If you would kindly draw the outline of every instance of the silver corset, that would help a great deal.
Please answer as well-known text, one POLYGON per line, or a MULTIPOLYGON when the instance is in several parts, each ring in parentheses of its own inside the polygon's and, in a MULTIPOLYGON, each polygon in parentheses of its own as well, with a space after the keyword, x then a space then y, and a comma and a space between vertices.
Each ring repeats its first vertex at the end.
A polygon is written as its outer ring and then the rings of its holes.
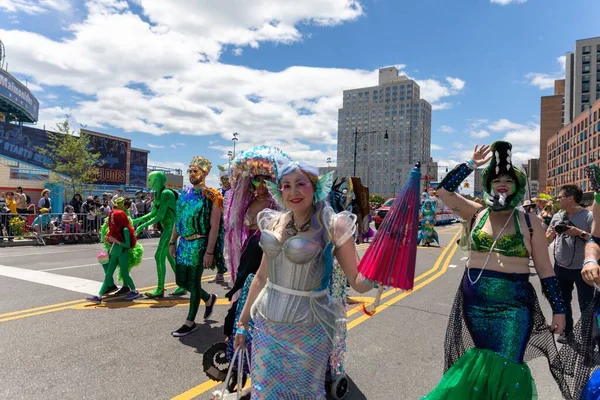
POLYGON ((263 230, 260 243, 267 260, 269 272, 269 279, 256 301, 253 308, 253 314, 257 312, 264 318, 272 322, 308 325, 320 323, 326 328, 334 328, 335 322, 339 315, 338 307, 331 301, 327 289, 319 290, 325 269, 323 262, 323 248, 319 243, 308 237, 298 236, 291 237, 282 243, 268 230, 263 230))

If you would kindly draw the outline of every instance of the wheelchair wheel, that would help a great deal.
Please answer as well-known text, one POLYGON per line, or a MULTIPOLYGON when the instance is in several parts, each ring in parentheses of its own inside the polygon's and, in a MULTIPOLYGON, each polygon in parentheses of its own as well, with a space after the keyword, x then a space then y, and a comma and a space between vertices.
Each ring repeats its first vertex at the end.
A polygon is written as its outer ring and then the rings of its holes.
POLYGON ((329 391, 332 398, 336 400, 341 400, 345 398, 348 393, 349 386, 349 382, 345 374, 342 374, 334 379, 331 383, 330 389, 329 391))

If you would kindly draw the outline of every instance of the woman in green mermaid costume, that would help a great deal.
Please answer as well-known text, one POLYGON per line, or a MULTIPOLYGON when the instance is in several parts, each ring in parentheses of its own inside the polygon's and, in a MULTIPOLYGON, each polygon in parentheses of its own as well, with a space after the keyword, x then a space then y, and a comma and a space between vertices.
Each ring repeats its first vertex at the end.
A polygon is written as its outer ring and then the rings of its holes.
POLYGON ((437 192, 441 200, 475 228, 469 236, 469 259, 451 313, 445 340, 445 373, 443 379, 424 399, 490 400, 506 398, 528 400, 538 397, 530 370, 525 362, 537 356, 547 357, 551 372, 565 398, 572 398, 564 375, 565 369, 556 347, 553 334, 560 334, 565 326, 565 308, 547 251, 547 243, 541 221, 516 210, 525 192, 526 176, 518 169, 513 167, 511 159, 511 143, 496 142, 489 146, 476 146, 472 158, 454 169, 441 181, 437 192), (491 162, 482 172, 486 208, 455 193, 461 183, 474 169, 487 163, 491 157, 491 162), (552 324, 548 326, 539 306, 534 288, 529 281, 529 254, 533 257, 537 274, 540 279, 543 293, 549 300, 553 313, 552 324))
MULTIPOLYGON (((135 246, 128 251, 129 258, 128 267, 128 273, 135 267, 141 264, 144 250, 142 245, 136 241, 135 246)), ((128 293, 131 290, 125 283, 120 290, 116 285, 112 273, 106 277, 108 284, 106 290, 101 294, 106 295, 116 291, 115 295, 123 295, 128 293)), ((129 208, 131 207, 131 199, 120 197, 114 200, 114 209, 124 211, 131 226, 133 226, 133 221, 129 212, 129 208)), ((109 230, 109 218, 106 217, 100 231, 100 238, 106 250, 110 250, 111 244, 104 240, 109 230)), ((119 267, 118 280, 122 281, 123 273, 119 267)), ((106 275, 109 267, 108 263, 101 266, 103 266, 106 275)))
MULTIPOLYGON (((162 227, 162 231, 154 258, 156 263, 158 281, 157 286, 153 291, 145 293, 145 296, 151 298, 160 298, 164 297, 164 291, 166 271, 166 261, 167 259, 174 273, 176 267, 175 260, 169 253, 169 242, 175 219, 176 201, 176 197, 174 192, 166 187, 167 178, 165 173, 161 171, 152 171, 148 177, 148 183, 150 188, 155 191, 153 206, 151 212, 133 221, 137 225, 136 235, 138 235, 147 227, 156 223, 160 223, 162 227)), ((185 289, 180 287, 170 294, 178 296, 185 294, 185 289)))

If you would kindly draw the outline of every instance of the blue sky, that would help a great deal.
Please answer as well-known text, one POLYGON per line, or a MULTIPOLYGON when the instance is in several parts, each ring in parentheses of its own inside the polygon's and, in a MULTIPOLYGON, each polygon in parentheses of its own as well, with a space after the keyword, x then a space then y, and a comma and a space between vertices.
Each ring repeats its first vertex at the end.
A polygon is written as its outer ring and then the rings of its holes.
MULTIPOLYGON (((463 160, 475 143, 485 143, 504 138, 513 141, 518 161, 538 156, 540 96, 552 94, 551 81, 565 76, 559 58, 573 49, 576 39, 600 36, 596 17, 600 12, 600 2, 592 0, 475 0, 455 1, 433 0, 410 1, 398 0, 266 0, 259 2, 192 0, 172 2, 152 0, 0 0, 0 39, 5 43, 9 71, 27 82, 42 104, 39 125, 52 126, 67 113, 86 128, 130 138, 134 147, 151 150, 150 159, 153 164, 185 168, 190 159, 197 154, 205 155, 215 164, 226 164, 233 131, 239 133, 237 150, 264 143, 279 146, 294 158, 325 166, 327 157, 336 158, 337 110, 342 104, 342 90, 377 84, 377 68, 394 65, 421 84, 421 94, 433 104, 432 127, 432 156, 444 166, 463 160)), ((216 183, 216 171, 209 180, 216 183)))

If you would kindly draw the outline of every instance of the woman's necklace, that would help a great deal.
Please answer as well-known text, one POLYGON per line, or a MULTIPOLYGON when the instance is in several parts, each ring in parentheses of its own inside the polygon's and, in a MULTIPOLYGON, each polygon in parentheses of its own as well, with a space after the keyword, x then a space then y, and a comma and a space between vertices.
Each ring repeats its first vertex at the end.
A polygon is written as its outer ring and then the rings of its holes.
POLYGON ((309 217, 307 221, 300 225, 299 225, 295 223, 293 214, 292 213, 291 220, 285 225, 286 234, 290 237, 296 236, 299 232, 306 232, 309 228, 311 224, 311 221, 312 217, 309 217))
MULTIPOLYGON (((469 254, 469 257, 466 262, 467 274, 468 279, 472 285, 477 283, 481 277, 489 261, 491 253, 492 253, 498 241, 502 235, 508 224, 514 215, 515 209, 513 209, 500 232, 499 232, 489 250, 483 267, 481 267, 480 272, 475 280, 472 280, 470 274, 470 268, 469 264, 471 255, 469 254)), ((470 246, 472 238, 470 236, 469 241, 469 253, 472 253, 470 246)), ((515 225, 515 230, 517 227, 515 225)))

